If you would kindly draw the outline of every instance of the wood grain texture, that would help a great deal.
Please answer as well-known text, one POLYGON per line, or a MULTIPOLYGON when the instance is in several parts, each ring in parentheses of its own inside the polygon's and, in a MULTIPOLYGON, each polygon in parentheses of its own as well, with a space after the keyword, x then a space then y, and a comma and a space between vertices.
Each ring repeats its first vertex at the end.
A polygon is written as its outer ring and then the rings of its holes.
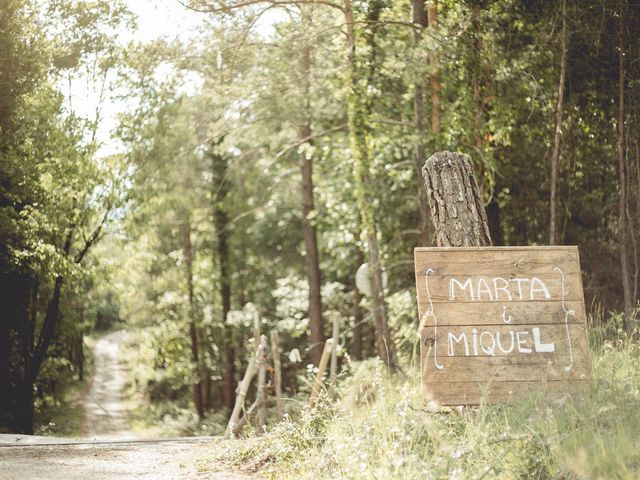
POLYGON ((568 338, 571 338, 571 349, 574 356, 578 353, 583 354, 587 353, 586 335, 582 335, 584 331, 584 324, 568 324, 569 337, 567 333, 567 326, 563 323, 557 324, 501 325, 479 326, 474 325, 441 327, 427 326, 423 327, 420 332, 422 347, 430 350, 430 355, 437 354, 436 358, 461 356, 465 357, 490 356, 534 356, 548 353, 556 355, 570 355, 568 338), (545 344, 554 343, 554 352, 536 352, 533 332, 535 328, 539 329, 541 343, 545 344), (477 348, 474 349, 474 330, 476 330, 477 348), (483 352, 495 349, 495 355, 491 355, 483 352))
POLYGON ((420 317, 421 361, 425 397, 444 405, 469 405, 479 403, 484 392, 490 402, 509 401, 519 394, 542 392, 547 396, 556 397, 570 392, 583 390, 590 377, 590 368, 583 292, 577 247, 467 247, 463 248, 415 248, 416 282, 420 317))
POLYGON ((511 382, 507 381, 495 382, 480 382, 474 381, 449 383, 451 382, 424 384, 424 399, 429 402, 433 401, 440 405, 479 405, 482 401, 492 403, 508 403, 522 397, 534 396, 549 399, 568 398, 573 395, 587 392, 592 384, 587 380, 579 380, 568 382, 563 380, 557 381, 547 381, 538 380, 534 381, 525 381, 511 382))
MULTIPOLYGON (((434 309, 438 319, 438 325, 444 326, 449 325, 503 325, 504 323, 501 318, 503 311, 504 303, 495 302, 491 303, 487 302, 483 303, 481 309, 473 302, 439 302, 434 309), (452 304, 455 304, 455 308, 446 308, 452 304), (447 311, 444 315, 438 313, 447 311)), ((534 302, 516 303, 509 306, 508 312, 512 319, 511 324, 515 325, 559 323, 564 323, 565 315, 561 307, 561 302, 536 301, 534 302)), ((582 324, 585 320, 585 314, 581 298, 577 301, 566 301, 567 308, 575 311, 576 315, 569 317, 568 321, 570 324, 577 323, 582 324)), ((419 307, 420 311, 425 312, 428 306, 426 300, 420 302, 419 307)), ((428 317, 422 319, 428 322, 428 317)))

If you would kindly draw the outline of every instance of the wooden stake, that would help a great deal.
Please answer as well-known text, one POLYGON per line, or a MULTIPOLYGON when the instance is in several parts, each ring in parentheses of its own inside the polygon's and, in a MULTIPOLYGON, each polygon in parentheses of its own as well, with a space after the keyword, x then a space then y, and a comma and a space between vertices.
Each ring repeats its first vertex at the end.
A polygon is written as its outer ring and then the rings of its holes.
POLYGON ((256 354, 258 350, 258 349, 260 345, 261 336, 260 317, 259 312, 258 314, 257 309, 254 313, 254 347, 256 354))
POLYGON ((336 381, 337 375, 337 350, 339 339, 340 325, 340 321, 338 317, 334 317, 333 322, 333 328, 331 356, 330 371, 330 385, 334 385, 336 381))
POLYGON ((276 330, 270 332, 271 342, 271 351, 273 359, 274 371, 274 391, 276 403, 276 412, 277 420, 281 421, 283 417, 283 410, 281 394, 281 381, 282 383, 281 368, 279 341, 279 334, 276 330))
POLYGON ((324 349, 318 367, 318 371, 315 377, 310 396, 309 401, 309 406, 314 406, 316 402, 319 391, 322 384, 322 378, 326 370, 328 364, 333 342, 333 339, 328 339, 325 343, 324 349))
POLYGON ((259 350, 261 354, 257 361, 259 366, 256 402, 258 404, 256 433, 259 435, 265 433, 266 419, 267 414, 266 407, 266 390, 265 386, 266 382, 266 356, 267 340, 265 335, 260 336, 260 343, 259 350))
POLYGON ((224 436, 229 437, 234 433, 234 426, 238 423, 242 409, 244 406, 246 397, 250 384, 258 369, 256 365, 257 359, 261 358, 262 354, 259 350, 254 357, 250 359, 242 381, 238 388, 235 404, 224 436))
POLYGON ((244 426, 259 407, 262 405, 256 401, 248 408, 245 414, 237 423, 233 428, 233 432, 232 432, 234 436, 238 436, 242 430, 244 426))

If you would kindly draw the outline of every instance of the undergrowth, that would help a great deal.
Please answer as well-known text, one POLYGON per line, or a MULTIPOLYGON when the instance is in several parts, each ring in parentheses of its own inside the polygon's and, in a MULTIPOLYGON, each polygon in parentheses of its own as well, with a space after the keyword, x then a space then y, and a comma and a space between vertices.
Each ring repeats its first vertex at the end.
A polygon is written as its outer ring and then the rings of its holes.
POLYGON ((445 408, 430 410, 422 402, 419 377, 415 371, 404 376, 388 376, 381 362, 367 361, 352 366, 352 370, 335 391, 329 392, 315 408, 303 407, 294 419, 287 417, 261 437, 254 437, 242 442, 228 442, 216 461, 227 460, 245 468, 254 468, 263 478, 356 479, 420 478, 426 479, 638 479, 640 474, 640 347, 635 338, 623 335, 614 341, 598 340, 593 348, 591 389, 582 396, 570 396, 551 402, 539 397, 524 398, 512 404, 499 406, 486 405, 460 410, 445 408))

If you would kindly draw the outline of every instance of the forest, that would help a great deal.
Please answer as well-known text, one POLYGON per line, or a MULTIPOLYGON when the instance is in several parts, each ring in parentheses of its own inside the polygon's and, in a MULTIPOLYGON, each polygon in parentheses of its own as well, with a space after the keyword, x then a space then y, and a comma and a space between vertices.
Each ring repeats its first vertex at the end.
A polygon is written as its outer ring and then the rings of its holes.
MULTIPOLYGON (((419 344, 413 249, 437 244, 421 168, 439 150, 466 153, 472 159, 494 246, 578 245, 593 354, 612 355, 624 365, 629 409, 640 406, 638 330, 640 258, 640 2, 629 0, 166 0, 200 22, 191 35, 141 40, 134 33, 139 19, 124 0, 0 0, 0 433, 70 434, 82 422, 69 399, 78 396, 94 370, 91 347, 106 331, 126 330, 121 359, 127 366, 126 388, 134 404, 133 428, 160 436, 224 434, 244 372, 262 334, 279 334, 285 421, 279 434, 242 453, 270 464, 266 444, 289 461, 294 452, 325 449, 342 401, 363 381, 355 404, 375 404, 373 389, 399 406, 417 394, 401 382, 415 377, 419 344), (305 408, 326 340, 332 337, 334 325, 339 325, 336 378, 316 409, 305 408), (370 293, 356 286, 356 272, 364 267, 370 293), (299 439, 283 445, 285 434, 299 439), (55 420, 62 409, 71 417, 55 420), (118 107, 112 122, 108 110, 118 107)), ((541 436, 516 437, 527 459, 552 450, 541 436)), ((617 474, 599 478, 634 478, 638 444, 627 437, 628 457, 617 474)), ((530 472, 575 472, 575 478, 597 478, 598 467, 584 477, 557 459, 554 464, 521 467, 530 472)), ((347 468, 338 443, 332 442, 333 464, 347 468)), ((434 448, 434 441, 411 436, 411 448, 434 448)), ((395 472, 411 472, 418 460, 408 455, 395 472)), ((440 420, 458 434, 464 417, 440 420)), ((637 415, 616 418, 620 425, 640 425, 637 415)), ((267 431, 278 422, 270 405, 267 431)), ((273 371, 268 368, 267 389, 274 390, 273 371)), ((476 435, 493 430, 476 422, 476 435)), ((249 404, 260 393, 251 386, 249 404)))

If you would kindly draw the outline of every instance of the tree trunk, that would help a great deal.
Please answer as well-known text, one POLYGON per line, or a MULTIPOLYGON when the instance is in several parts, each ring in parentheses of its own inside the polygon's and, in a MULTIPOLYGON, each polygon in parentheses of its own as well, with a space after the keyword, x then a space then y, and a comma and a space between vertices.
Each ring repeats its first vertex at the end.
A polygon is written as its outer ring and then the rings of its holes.
POLYGON ((34 405, 33 392, 34 382, 31 375, 30 360, 32 341, 29 332, 30 328, 30 304, 33 280, 27 275, 10 272, 0 272, 0 432, 5 432, 24 434, 33 434, 33 425, 34 405))
POLYGON ((216 255, 219 267, 220 285, 220 295, 222 307, 221 318, 222 347, 224 376, 223 397, 224 406, 230 410, 234 407, 236 382, 235 375, 235 355, 233 341, 232 329, 227 323, 228 314, 231 309, 231 276, 230 255, 228 243, 229 237, 229 221, 227 209, 228 195, 230 190, 228 174, 228 159, 217 150, 221 140, 216 143, 212 144, 210 153, 212 173, 212 188, 213 220, 217 241, 216 255))
POLYGON ((629 314, 633 306, 629 265, 628 238, 628 224, 626 216, 626 211, 628 199, 627 188, 627 174, 625 166, 625 111, 624 100, 625 64, 624 57, 625 53, 624 30, 624 14, 625 6, 623 0, 619 19, 618 32, 619 48, 618 117, 617 121, 618 132, 617 147, 619 182, 619 203, 618 228, 619 250, 622 283, 624 304, 625 311, 629 314))
MULTIPOLYGON (((422 167, 425 161, 425 140, 426 134, 424 122, 424 87, 422 78, 416 78, 414 85, 414 109, 416 137, 414 145, 414 158, 418 181, 419 224, 420 242, 422 246, 426 246, 430 245, 431 236, 428 206, 426 195, 423 187, 424 181, 422 174, 422 167)), ((427 19, 424 0, 413 0, 413 23, 427 28, 427 19)), ((418 48, 422 37, 421 30, 414 28, 414 44, 418 48)))
POLYGON ((266 401, 266 355, 267 341, 266 336, 262 335, 260 339, 260 350, 262 353, 262 358, 259 362, 258 377, 256 397, 256 401, 258 408, 256 433, 260 435, 265 433, 267 416, 266 401))
MULTIPOLYGON (((635 160, 636 182, 636 211, 634 216, 636 220, 636 235, 640 238, 640 146, 637 140, 635 142, 635 160)), ((633 296, 634 302, 638 300, 638 287, 640 273, 638 269, 637 260, 634 276, 634 285, 633 296)), ((632 224, 630 228, 634 228, 632 224)))
POLYGON ((425 187, 428 194, 432 217, 434 221, 436 232, 437 246, 443 247, 486 246, 492 244, 486 215, 471 159, 468 155, 449 152, 439 152, 430 157, 425 164, 423 172, 425 179, 425 187))
MULTIPOLYGON (((382 281, 382 267, 379 250, 373 198, 371 191, 371 181, 367 135, 368 135, 368 111, 366 86, 359 79, 359 70, 356 55, 356 48, 352 7, 350 0, 344 0, 344 13, 347 30, 348 60, 348 85, 349 91, 347 108, 350 143, 353 162, 356 201, 361 220, 361 236, 367 242, 369 267, 372 290, 372 306, 379 357, 394 371, 397 367, 395 348, 388 324, 387 313, 382 281)), ((370 43, 373 43, 373 33, 370 38, 370 43)), ((370 49, 375 53, 374 45, 370 49)))
MULTIPOLYGON (((352 352, 352 357, 356 360, 361 360, 364 358, 363 349, 364 321, 364 312, 362 306, 361 308, 362 295, 355 284, 355 276, 353 276, 354 313, 354 323, 352 352)), ((356 271, 364 262, 364 256, 360 247, 356 245, 356 265, 354 271, 356 271)))
POLYGON ((202 381, 200 371, 200 366, 198 348, 198 340, 195 315, 193 275, 193 261, 191 239, 191 229, 189 219, 184 225, 184 236, 183 253, 186 269, 186 275, 188 294, 188 307, 189 329, 191 344, 191 360, 196 380, 194 384, 194 401, 196 412, 200 418, 204 418, 204 414, 202 388, 202 381))
POLYGON ((279 341, 279 335, 277 329, 270 332, 271 344, 271 352, 273 360, 273 375, 274 395, 276 403, 276 415, 277 421, 281 421, 283 417, 282 394, 281 387, 282 389, 282 376, 279 341))
MULTIPOLYGON (((309 338, 310 344, 309 357, 312 363, 317 365, 321 357, 324 340, 321 291, 321 274, 319 264, 319 257, 316 227, 313 220, 314 208, 313 157, 306 149, 301 149, 299 156, 299 163, 301 175, 302 222, 305 251, 305 260, 309 290, 308 295, 309 326, 310 332, 309 338)), ((311 137, 310 72, 310 47, 305 41, 301 54, 301 72, 303 88, 303 98, 302 119, 299 130, 300 141, 311 137)))
MULTIPOLYGON (((433 70, 430 81, 431 91, 431 129, 434 136, 438 131, 440 127, 440 78, 441 74, 437 55, 432 51, 429 52, 429 61, 432 66, 433 70)), ((437 0, 431 0, 428 7, 428 25, 434 32, 438 29, 437 6, 437 0)))
POLYGON ((549 206, 550 210, 549 233, 549 244, 553 246, 556 242, 556 189, 557 185, 560 151, 560 144, 562 133, 564 86, 566 74, 567 56, 567 29, 566 6, 566 0, 562 0, 561 11, 562 9, 561 54, 560 75, 558 87, 558 93, 556 109, 556 119, 554 141, 554 145, 551 160, 550 191, 549 206))

